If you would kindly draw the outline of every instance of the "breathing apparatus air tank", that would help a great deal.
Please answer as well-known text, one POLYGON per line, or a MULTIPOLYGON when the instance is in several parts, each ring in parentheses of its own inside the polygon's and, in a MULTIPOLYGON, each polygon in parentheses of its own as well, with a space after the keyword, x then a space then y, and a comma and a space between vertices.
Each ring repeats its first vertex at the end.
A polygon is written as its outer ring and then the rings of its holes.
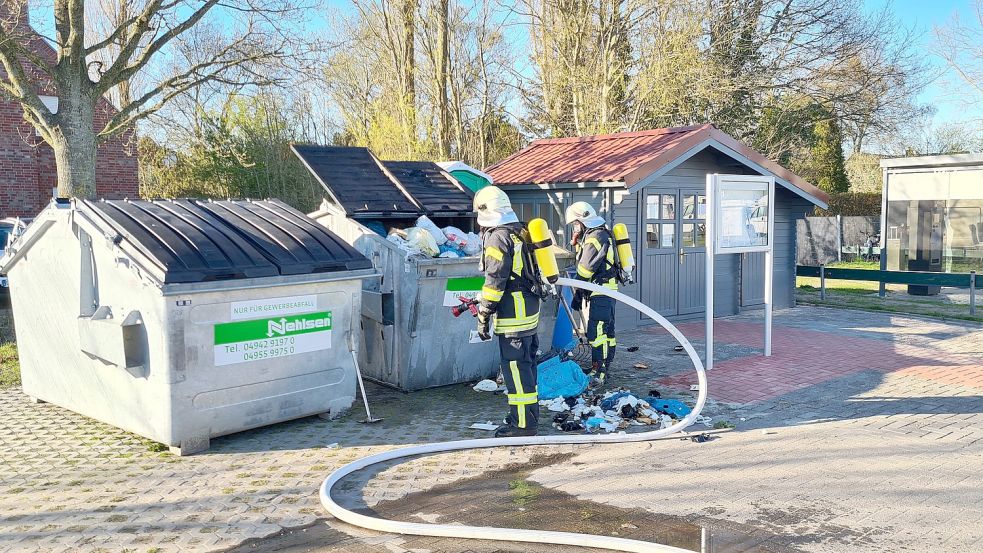
POLYGON ((532 248, 535 260, 541 274, 551 284, 556 282, 559 276, 559 270, 557 261, 552 247, 554 243, 553 236, 545 220, 541 218, 536 218, 529 222, 528 229, 531 242, 530 247, 532 248))
POLYGON ((619 223, 613 226, 612 232, 614 237, 617 250, 619 264, 622 270, 631 275, 635 264, 627 226, 623 223, 619 223))

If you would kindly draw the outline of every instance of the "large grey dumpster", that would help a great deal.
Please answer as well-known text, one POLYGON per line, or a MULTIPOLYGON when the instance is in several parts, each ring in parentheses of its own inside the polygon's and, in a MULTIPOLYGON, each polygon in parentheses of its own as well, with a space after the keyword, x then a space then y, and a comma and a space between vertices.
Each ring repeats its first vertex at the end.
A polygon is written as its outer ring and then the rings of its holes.
MULTIPOLYGON (((497 342, 471 342, 476 321, 469 313, 456 318, 450 312, 460 296, 475 297, 483 284, 477 257, 444 259, 411 256, 370 228, 406 227, 425 214, 440 226, 452 225, 468 230, 474 226, 470 191, 433 163, 378 161, 366 148, 298 146, 293 149, 331 196, 311 216, 367 257, 383 278, 365 282, 363 302, 363 349, 359 358, 364 376, 406 391, 472 381, 495 376, 500 368, 497 342)), ((547 348, 551 341, 557 306, 555 301, 546 301, 541 309, 540 342, 547 348)))
POLYGON ((356 378, 349 342, 357 345, 362 281, 375 275, 370 262, 344 242, 294 209, 275 201, 174 201, 77 201, 52 203, 8 250, 1 264, 9 277, 25 393, 166 444, 183 455, 208 448, 209 438, 313 414, 341 414, 355 398, 356 378))

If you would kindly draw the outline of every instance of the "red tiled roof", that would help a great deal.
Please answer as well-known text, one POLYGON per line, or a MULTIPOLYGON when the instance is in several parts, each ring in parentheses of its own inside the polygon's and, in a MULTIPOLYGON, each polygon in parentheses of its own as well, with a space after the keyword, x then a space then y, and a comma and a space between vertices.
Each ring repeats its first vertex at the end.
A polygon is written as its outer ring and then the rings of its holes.
POLYGON ((522 150, 486 169, 493 178, 496 185, 541 184, 602 182, 622 182, 629 188, 646 176, 658 170, 706 140, 711 139, 747 158, 812 197, 828 203, 828 195, 800 177, 709 124, 696 126, 680 127, 592 136, 537 140, 522 150))
POLYGON ((694 126, 650 130, 646 131, 579 137, 540 140, 535 141, 523 150, 486 169, 493 178, 496 185, 593 182, 622 182, 625 176, 660 153, 677 145, 687 137, 704 127, 694 126))

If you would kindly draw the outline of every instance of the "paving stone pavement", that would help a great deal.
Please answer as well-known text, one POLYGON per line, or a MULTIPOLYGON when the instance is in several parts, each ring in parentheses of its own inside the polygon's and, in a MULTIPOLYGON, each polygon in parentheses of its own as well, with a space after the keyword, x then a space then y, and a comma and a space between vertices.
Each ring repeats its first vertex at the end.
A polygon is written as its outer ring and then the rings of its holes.
MULTIPOLYGON (((737 429, 703 445, 671 441, 626 446, 558 447, 546 451, 573 454, 572 459, 532 473, 536 481, 581 497, 618 506, 737 522, 796 539, 796 544, 806 551, 928 551, 945 545, 956 551, 983 551, 983 381, 983 329, 978 325, 851 311, 808 307, 776 312, 775 357, 760 358, 760 314, 743 315, 718 323, 717 367, 711 374, 711 417, 736 423, 737 429), (806 356, 794 352, 821 340, 806 356)), ((155 452, 140 438, 49 404, 31 405, 18 390, 0 390, 0 551, 217 551, 293 528, 323 522, 316 487, 331 470, 358 457, 400 445, 488 435, 465 427, 501 416, 504 398, 455 386, 406 395, 370 386, 373 412, 386 419, 377 425, 360 425, 361 410, 335 422, 309 418, 216 439, 207 454, 183 458, 155 452)), ((533 448, 500 448, 420 458, 360 475, 343 486, 343 500, 366 506, 531 459, 533 448)), ((640 331, 619 333, 619 345, 640 347, 637 352, 622 351, 612 377, 636 390, 656 387, 686 399, 690 367, 665 334, 640 331)), ((411 538, 374 533, 331 521, 339 551, 513 551, 464 541, 411 538)), ((689 337, 699 339, 700 325, 682 325, 689 337)))

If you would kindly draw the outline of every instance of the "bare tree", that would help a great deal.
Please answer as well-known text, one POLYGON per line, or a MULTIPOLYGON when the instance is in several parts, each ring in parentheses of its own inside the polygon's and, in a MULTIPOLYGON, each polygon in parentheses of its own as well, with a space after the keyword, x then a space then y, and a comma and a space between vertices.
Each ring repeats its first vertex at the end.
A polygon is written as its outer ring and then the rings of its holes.
POLYGON ((132 129, 135 123, 165 106, 172 99, 212 81, 248 85, 275 83, 279 77, 270 64, 284 61, 294 53, 286 30, 303 7, 287 0, 136 0, 114 14, 118 21, 107 27, 107 32, 91 37, 86 24, 85 0, 54 0, 54 37, 41 37, 27 22, 27 8, 22 2, 14 7, 12 16, 0 26, 0 61, 5 72, 0 77, 0 92, 22 106, 25 117, 54 151, 57 168, 59 195, 89 197, 95 193, 95 170, 98 143, 132 129), (206 48, 194 64, 171 63, 171 55, 196 27, 212 19, 221 20, 220 32, 201 45, 206 48), (112 111, 103 98, 112 89, 118 89, 140 74, 146 76, 149 84, 138 94, 126 93, 131 97, 112 111), (42 91, 59 98, 58 111, 50 110, 41 99, 42 91))
POLYGON ((947 25, 935 29, 936 43, 935 49, 956 73, 965 88, 957 88, 961 91, 959 95, 969 104, 983 103, 983 0, 975 0, 972 18, 967 23, 957 16, 953 17, 947 25))

